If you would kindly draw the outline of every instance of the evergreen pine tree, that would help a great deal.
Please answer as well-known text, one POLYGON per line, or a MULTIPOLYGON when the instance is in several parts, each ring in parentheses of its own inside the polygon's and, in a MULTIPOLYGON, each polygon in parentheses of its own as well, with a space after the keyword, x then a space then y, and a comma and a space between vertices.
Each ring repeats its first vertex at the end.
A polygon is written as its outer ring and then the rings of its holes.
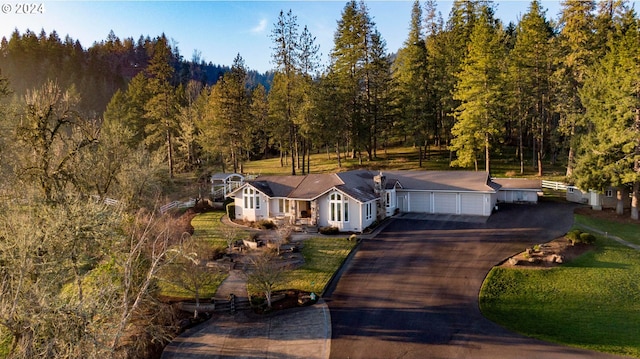
POLYGON ((502 68, 505 55, 503 40, 502 29, 496 25, 489 12, 484 12, 475 24, 469 43, 469 52, 458 75, 459 81, 456 87, 453 97, 461 103, 455 111, 456 122, 452 130, 453 139, 450 148, 456 152, 458 158, 451 164, 464 167, 472 165, 478 170, 477 155, 484 148, 485 156, 485 170, 490 173, 490 151, 492 143, 500 133, 502 129, 499 112, 500 106, 498 102, 503 90, 502 68))

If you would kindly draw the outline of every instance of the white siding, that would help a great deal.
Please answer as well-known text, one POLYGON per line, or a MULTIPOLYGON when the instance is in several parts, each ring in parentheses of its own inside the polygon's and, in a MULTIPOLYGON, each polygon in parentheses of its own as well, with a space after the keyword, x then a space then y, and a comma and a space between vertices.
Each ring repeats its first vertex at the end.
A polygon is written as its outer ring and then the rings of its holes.
POLYGON ((409 211, 409 202, 408 193, 406 192, 397 192, 397 206, 400 212, 401 212, 405 213, 409 211))
POLYGON ((457 193, 434 193, 434 208, 433 213, 446 214, 457 214, 457 193))
MULTIPOLYGON (((525 190, 500 190, 498 193, 498 202, 515 203, 520 202, 533 203, 537 203, 538 199, 537 191, 525 190)), ((569 195, 566 196, 569 197, 569 195)))
POLYGON ((467 215, 484 215, 485 209, 485 194, 467 193, 460 193, 460 214, 467 215))

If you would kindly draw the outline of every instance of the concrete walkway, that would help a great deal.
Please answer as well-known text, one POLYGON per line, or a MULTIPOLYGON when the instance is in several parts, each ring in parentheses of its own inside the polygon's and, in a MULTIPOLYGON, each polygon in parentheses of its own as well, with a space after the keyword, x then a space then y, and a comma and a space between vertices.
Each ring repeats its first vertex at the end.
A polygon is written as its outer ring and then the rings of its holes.
POLYGON ((161 358, 166 359, 183 358, 187 359, 202 358, 293 358, 325 359, 329 358, 331 343, 331 320, 328 306, 321 300, 313 306, 298 308, 260 317, 250 312, 239 312, 234 315, 228 314, 216 315, 209 321, 187 331, 177 338, 165 348, 161 358))
POLYGON ((237 297, 248 298, 247 285, 246 278, 241 270, 237 269, 234 269, 229 272, 229 276, 224 280, 218 288, 213 298, 227 300, 232 293, 237 297))

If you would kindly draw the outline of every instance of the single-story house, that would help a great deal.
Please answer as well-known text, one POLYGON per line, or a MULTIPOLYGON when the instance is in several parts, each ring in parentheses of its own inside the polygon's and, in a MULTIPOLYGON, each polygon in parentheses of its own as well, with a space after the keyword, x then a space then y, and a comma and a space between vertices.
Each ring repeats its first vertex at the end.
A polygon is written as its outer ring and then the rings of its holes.
POLYGON ((304 176, 261 176, 244 184, 229 194, 234 201, 236 219, 251 221, 269 220, 276 221, 287 221, 293 224, 314 227, 336 227, 342 231, 361 232, 376 221, 381 220, 398 212, 490 216, 499 198, 501 186, 492 180, 486 172, 456 171, 391 171, 383 173, 364 170, 355 170, 332 174, 311 174, 304 176))

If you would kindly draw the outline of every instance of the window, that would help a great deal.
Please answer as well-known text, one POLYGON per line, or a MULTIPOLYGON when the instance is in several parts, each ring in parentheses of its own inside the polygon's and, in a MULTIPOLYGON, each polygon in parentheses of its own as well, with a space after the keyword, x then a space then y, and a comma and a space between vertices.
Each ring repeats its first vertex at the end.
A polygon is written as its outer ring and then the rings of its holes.
POLYGON ((392 196, 391 198, 391 194, 390 192, 386 192, 386 207, 388 208, 392 207, 391 200, 392 196))
POLYGON ((373 216, 373 207, 371 202, 365 204, 365 218, 366 220, 370 220, 373 216))
POLYGON ((348 201, 345 201, 344 204, 344 222, 348 222, 349 220, 348 201))
POLYGON ((338 193, 333 193, 329 196, 330 210, 330 221, 335 222, 349 222, 348 201, 347 198, 343 200, 343 196, 338 193))
POLYGON ((611 190, 606 190, 605 192, 605 196, 611 198, 609 197, 613 197, 613 191, 611 190))
POLYGON ((285 199, 279 199, 278 204, 278 209, 279 213, 283 213, 285 214, 289 213, 289 200, 285 199))
POLYGON ((574 187, 568 187, 568 193, 574 193, 574 187))
POLYGON ((260 209, 260 199, 259 192, 252 188, 246 187, 245 187, 243 191, 244 208, 247 209, 260 209))

